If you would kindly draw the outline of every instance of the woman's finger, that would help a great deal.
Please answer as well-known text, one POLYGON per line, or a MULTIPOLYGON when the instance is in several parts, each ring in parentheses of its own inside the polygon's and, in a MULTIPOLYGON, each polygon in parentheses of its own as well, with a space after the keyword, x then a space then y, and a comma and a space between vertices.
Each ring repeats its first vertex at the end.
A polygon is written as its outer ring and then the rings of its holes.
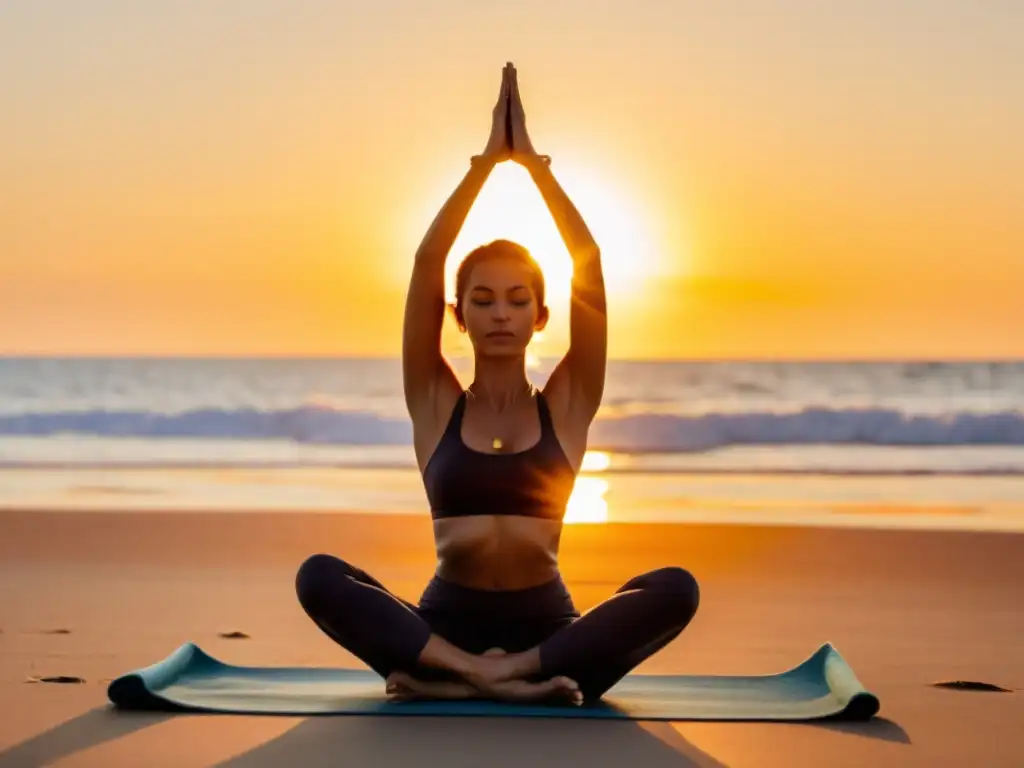
POLYGON ((507 99, 508 89, 508 82, 507 69, 503 69, 502 76, 502 81, 499 90, 499 94, 497 102, 498 106, 500 106, 503 100, 507 99))

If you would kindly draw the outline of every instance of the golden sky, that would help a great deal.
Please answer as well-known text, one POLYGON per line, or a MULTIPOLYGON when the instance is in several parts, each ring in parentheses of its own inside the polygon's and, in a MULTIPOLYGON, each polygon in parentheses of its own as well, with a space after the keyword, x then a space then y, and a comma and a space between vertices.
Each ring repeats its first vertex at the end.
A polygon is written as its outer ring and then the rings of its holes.
MULTIPOLYGON (((86 4, 12 0, 0 17, 0 353, 397 355, 407 274, 419 238, 486 138, 503 62, 517 64, 531 133, 599 237, 609 277, 610 353, 619 357, 1010 357, 1024 352, 1024 101, 1018 92, 1024 75, 1024 3, 993 2, 631 2, 584 0, 499 4, 454 0, 326 3, 312 0, 236 2, 94 0, 86 4)), ((452 264, 481 238, 511 236, 536 249, 555 282, 553 323, 536 351, 553 355, 565 347, 567 254, 521 168, 502 165, 482 194, 452 255, 452 264)), ((450 331, 446 348, 455 353, 465 345, 450 331)))

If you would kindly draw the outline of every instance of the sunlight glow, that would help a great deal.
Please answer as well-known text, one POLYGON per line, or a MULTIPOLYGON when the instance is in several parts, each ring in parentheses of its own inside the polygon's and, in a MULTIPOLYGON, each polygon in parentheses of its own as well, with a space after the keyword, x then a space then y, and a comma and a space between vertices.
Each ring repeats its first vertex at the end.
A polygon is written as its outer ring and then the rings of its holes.
MULTIPOLYGON (((529 249, 544 271, 550 300, 556 304, 568 300, 571 286, 572 261, 544 201, 527 171, 516 163, 508 162, 496 167, 478 197, 451 251, 452 257, 445 266, 449 300, 453 300, 454 278, 458 266, 464 256, 475 247, 498 238, 505 238, 517 241, 529 249)), ((639 217, 609 183, 560 168, 557 174, 560 182, 584 218, 601 249, 608 295, 619 293, 631 294, 655 276, 652 251, 639 217)))
POLYGON ((608 482, 602 478, 586 477, 578 477, 568 503, 564 519, 564 523, 603 523, 608 521, 608 505, 605 496, 609 487, 608 482))
POLYGON ((584 456, 582 462, 581 471, 588 472, 600 472, 608 469, 611 463, 611 457, 607 452, 599 451, 587 451, 584 456))
POLYGON ((527 370, 539 370, 542 365, 542 361, 540 355, 537 351, 544 339, 544 335, 543 331, 536 331, 526 351, 525 364, 527 370))

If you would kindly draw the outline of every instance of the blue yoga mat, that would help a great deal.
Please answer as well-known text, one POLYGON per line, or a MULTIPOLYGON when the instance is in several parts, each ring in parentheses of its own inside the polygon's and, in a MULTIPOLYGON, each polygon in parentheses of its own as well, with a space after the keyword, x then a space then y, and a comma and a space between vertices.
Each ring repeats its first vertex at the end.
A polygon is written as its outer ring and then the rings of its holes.
POLYGON ((186 643, 162 661, 119 677, 108 686, 108 697, 119 708, 281 715, 389 715, 559 717, 649 720, 805 720, 825 718, 868 719, 879 711, 879 699, 864 688, 842 656, 828 642, 800 664, 779 674, 756 676, 628 675, 613 687, 601 701, 581 706, 563 705, 515 704, 480 700, 391 702, 386 699, 383 679, 371 670, 304 667, 247 667, 228 665, 207 654, 194 643, 186 643))

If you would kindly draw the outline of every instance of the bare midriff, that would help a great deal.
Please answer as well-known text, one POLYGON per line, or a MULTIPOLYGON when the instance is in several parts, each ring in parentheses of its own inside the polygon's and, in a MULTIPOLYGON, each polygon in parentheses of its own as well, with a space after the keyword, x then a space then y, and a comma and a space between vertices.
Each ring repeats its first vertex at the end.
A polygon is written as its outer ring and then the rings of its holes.
POLYGON ((563 525, 561 521, 506 515, 476 515, 434 520, 434 532, 438 562, 437 574, 441 579, 474 589, 495 590, 515 590, 528 588, 549 582, 558 576, 558 548, 563 525))

